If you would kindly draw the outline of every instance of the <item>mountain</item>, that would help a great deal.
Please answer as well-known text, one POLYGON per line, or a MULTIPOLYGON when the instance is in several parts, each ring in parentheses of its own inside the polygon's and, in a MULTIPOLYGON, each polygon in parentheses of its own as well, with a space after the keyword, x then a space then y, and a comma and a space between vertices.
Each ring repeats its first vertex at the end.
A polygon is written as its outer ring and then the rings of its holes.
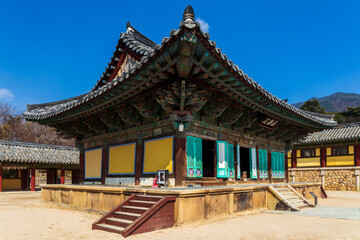
MULTIPOLYGON (((314 97, 308 100, 318 100, 321 106, 325 108, 326 112, 339 112, 346 111, 348 106, 349 107, 359 107, 360 105, 360 94, 354 93, 348 93, 338 92, 324 97, 318 98, 314 97)), ((291 105, 299 108, 305 103, 303 102, 299 102, 291 105)))

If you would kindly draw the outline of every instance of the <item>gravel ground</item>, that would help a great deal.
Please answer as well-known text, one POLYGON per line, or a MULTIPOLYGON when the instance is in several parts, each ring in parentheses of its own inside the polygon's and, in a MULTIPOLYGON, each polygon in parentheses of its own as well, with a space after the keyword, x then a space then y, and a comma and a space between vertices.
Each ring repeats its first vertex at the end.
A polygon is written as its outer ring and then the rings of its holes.
MULTIPOLYGON (((126 239, 164 239, 168 240, 175 239, 232 239, 259 239, 263 240, 272 239, 360 239, 360 221, 287 214, 261 213, 256 213, 248 215, 225 217, 213 220, 184 225, 154 232, 131 236, 126 239)), ((0 240, 28 239, 45 240, 54 239, 122 239, 122 235, 96 230, 91 230, 91 224, 101 216, 99 214, 76 210, 65 207, 60 207, 54 204, 41 202, 41 192, 2 192, 0 196, 0 240)), ((360 192, 342 192, 328 191, 329 199, 320 200, 320 206, 337 207, 360 208, 360 192)))

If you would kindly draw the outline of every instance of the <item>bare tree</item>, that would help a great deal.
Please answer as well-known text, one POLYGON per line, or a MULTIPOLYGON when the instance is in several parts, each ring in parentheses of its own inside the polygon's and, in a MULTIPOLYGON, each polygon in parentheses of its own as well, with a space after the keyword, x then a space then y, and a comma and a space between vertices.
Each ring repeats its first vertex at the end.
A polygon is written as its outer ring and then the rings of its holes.
POLYGON ((0 102, 0 139, 3 140, 19 141, 37 143, 59 145, 68 145, 73 146, 75 143, 74 139, 64 139, 57 135, 55 129, 47 126, 41 125, 35 122, 26 122, 20 113, 18 113, 16 109, 7 104, 0 102))

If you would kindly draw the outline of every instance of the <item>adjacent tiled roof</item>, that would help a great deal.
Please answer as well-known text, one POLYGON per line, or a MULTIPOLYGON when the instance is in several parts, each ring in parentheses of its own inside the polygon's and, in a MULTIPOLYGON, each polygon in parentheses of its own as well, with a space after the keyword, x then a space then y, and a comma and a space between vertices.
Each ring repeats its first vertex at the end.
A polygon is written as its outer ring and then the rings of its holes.
POLYGON ((52 164, 79 165, 79 150, 75 147, 52 145, 38 144, 21 142, 7 141, 0 140, 0 162, 7 163, 16 163, 39 164, 52 164))
POLYGON ((312 133, 307 136, 302 140, 295 143, 294 145, 297 146, 313 144, 327 143, 347 141, 351 141, 360 140, 360 125, 358 124, 354 124, 351 126, 344 125, 336 128, 331 129, 327 129, 322 131, 312 133))
POLYGON ((120 59, 116 56, 118 56, 118 52, 124 52, 123 48, 127 48, 132 52, 140 56, 140 57, 147 56, 154 51, 154 47, 158 45, 157 44, 142 34, 138 31, 128 22, 127 25, 127 29, 125 33, 120 33, 120 38, 117 45, 112 57, 108 65, 100 78, 97 82, 92 90, 98 89, 96 88, 107 83, 106 77, 111 75, 113 68, 112 66, 116 65, 116 62, 120 59))
POLYGON ((38 121, 52 117, 79 106, 85 104, 91 100, 100 96, 106 93, 124 81, 134 77, 146 64, 155 59, 164 47, 167 47, 171 41, 178 36, 182 29, 192 29, 196 28, 203 36, 206 41, 210 49, 215 55, 226 67, 234 70, 241 81, 242 81, 249 87, 258 92, 270 102, 288 111, 288 114, 294 114, 301 118, 306 119, 321 125, 324 127, 332 127, 337 126, 337 122, 326 116, 322 116, 301 110, 276 97, 263 88, 261 85, 254 81, 245 74, 232 61, 228 59, 226 54, 223 54, 221 49, 216 47, 216 42, 211 40, 209 34, 201 31, 199 22, 196 22, 191 19, 186 19, 180 23, 180 28, 176 30, 172 30, 169 37, 163 37, 161 45, 148 46, 144 46, 147 41, 145 41, 134 32, 130 31, 121 35, 123 40, 129 47, 144 54, 140 62, 138 62, 126 72, 101 87, 94 89, 88 93, 76 99, 65 100, 57 106, 53 105, 49 106, 45 104, 39 105, 35 109, 32 105, 28 105, 28 109, 24 114, 24 116, 27 120, 38 121))

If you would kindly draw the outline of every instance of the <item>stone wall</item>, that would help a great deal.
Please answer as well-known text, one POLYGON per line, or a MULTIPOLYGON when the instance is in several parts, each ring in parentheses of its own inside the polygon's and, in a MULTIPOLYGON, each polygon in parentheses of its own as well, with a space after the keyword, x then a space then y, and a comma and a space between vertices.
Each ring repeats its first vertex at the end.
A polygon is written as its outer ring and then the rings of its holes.
MULTIPOLYGON (((309 182, 314 183, 321 182, 320 170, 309 170, 307 171, 294 171, 295 175, 296 182, 309 182)), ((291 179, 290 177, 289 179, 291 179)))
MULTIPOLYGON (((36 169, 35 172, 35 178, 36 186, 39 186, 41 184, 46 184, 47 182, 47 170, 45 169, 36 169)), ((72 182, 72 171, 70 170, 65 170, 65 184, 71 184, 72 182)), ((61 175, 61 170, 57 170, 57 175, 58 179, 60 179, 61 175)), ((61 180, 57 180, 59 181, 61 180)))
POLYGON ((354 170, 350 170, 344 169, 343 170, 339 170, 325 171, 325 175, 326 189, 333 190, 339 190, 343 191, 347 190, 351 190, 355 191, 356 190, 354 170))
POLYGON ((289 168, 289 180, 293 182, 310 182, 312 183, 321 182, 326 190, 355 191, 360 191, 360 167, 325 167, 323 168, 289 168))

